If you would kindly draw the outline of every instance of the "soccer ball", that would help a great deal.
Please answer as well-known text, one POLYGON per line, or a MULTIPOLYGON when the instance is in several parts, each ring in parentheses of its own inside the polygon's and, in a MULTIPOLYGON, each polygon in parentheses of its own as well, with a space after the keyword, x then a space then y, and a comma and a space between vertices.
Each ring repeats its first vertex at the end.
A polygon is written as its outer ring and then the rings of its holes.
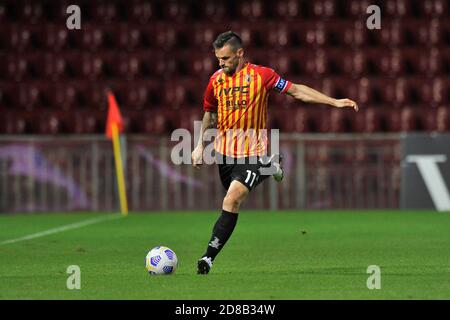
POLYGON ((149 251, 145 259, 145 266, 150 275, 171 274, 175 272, 177 268, 178 262, 177 256, 174 251, 167 247, 163 246, 157 246, 149 251))

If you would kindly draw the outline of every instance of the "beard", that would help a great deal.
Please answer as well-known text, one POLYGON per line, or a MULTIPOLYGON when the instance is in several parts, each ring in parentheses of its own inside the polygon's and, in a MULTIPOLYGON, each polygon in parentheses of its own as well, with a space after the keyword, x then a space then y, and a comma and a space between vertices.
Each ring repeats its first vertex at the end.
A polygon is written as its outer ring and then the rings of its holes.
POLYGON ((233 75, 235 73, 237 66, 236 64, 236 66, 232 66, 224 67, 222 69, 226 75, 227 74, 229 76, 233 75))

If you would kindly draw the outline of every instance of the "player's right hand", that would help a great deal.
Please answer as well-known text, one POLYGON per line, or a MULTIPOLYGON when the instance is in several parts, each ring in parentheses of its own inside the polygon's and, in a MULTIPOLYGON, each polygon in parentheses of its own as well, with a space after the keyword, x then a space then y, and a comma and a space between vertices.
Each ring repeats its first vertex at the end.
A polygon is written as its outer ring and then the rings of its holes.
POLYGON ((197 146, 191 154, 192 164, 195 168, 199 169, 200 165, 202 165, 203 151, 203 146, 197 146))
POLYGON ((351 107, 352 108, 356 111, 360 110, 356 102, 352 100, 345 98, 347 99, 336 99, 335 106, 339 108, 347 107, 351 107))

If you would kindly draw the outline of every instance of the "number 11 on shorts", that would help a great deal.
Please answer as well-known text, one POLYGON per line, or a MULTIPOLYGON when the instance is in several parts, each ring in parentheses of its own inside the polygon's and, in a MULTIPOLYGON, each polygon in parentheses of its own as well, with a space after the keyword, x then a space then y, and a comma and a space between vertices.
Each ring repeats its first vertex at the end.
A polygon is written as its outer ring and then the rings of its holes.
POLYGON ((247 172, 247 176, 245 180, 245 183, 248 183, 252 175, 253 175, 253 177, 250 183, 249 184, 250 187, 252 187, 254 182, 257 175, 257 174, 253 172, 250 170, 246 170, 247 172))

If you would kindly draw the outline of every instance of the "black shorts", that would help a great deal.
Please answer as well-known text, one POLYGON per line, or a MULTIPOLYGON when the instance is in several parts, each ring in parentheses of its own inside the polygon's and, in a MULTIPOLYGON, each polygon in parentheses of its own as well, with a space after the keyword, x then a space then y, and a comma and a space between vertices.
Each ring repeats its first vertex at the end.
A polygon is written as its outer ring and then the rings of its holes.
POLYGON ((264 162, 259 157, 235 158, 226 157, 223 155, 216 153, 216 160, 218 167, 221 181, 225 189, 227 190, 233 180, 237 180, 246 186, 250 191, 268 177, 270 175, 262 175, 260 169, 265 167, 264 162))

